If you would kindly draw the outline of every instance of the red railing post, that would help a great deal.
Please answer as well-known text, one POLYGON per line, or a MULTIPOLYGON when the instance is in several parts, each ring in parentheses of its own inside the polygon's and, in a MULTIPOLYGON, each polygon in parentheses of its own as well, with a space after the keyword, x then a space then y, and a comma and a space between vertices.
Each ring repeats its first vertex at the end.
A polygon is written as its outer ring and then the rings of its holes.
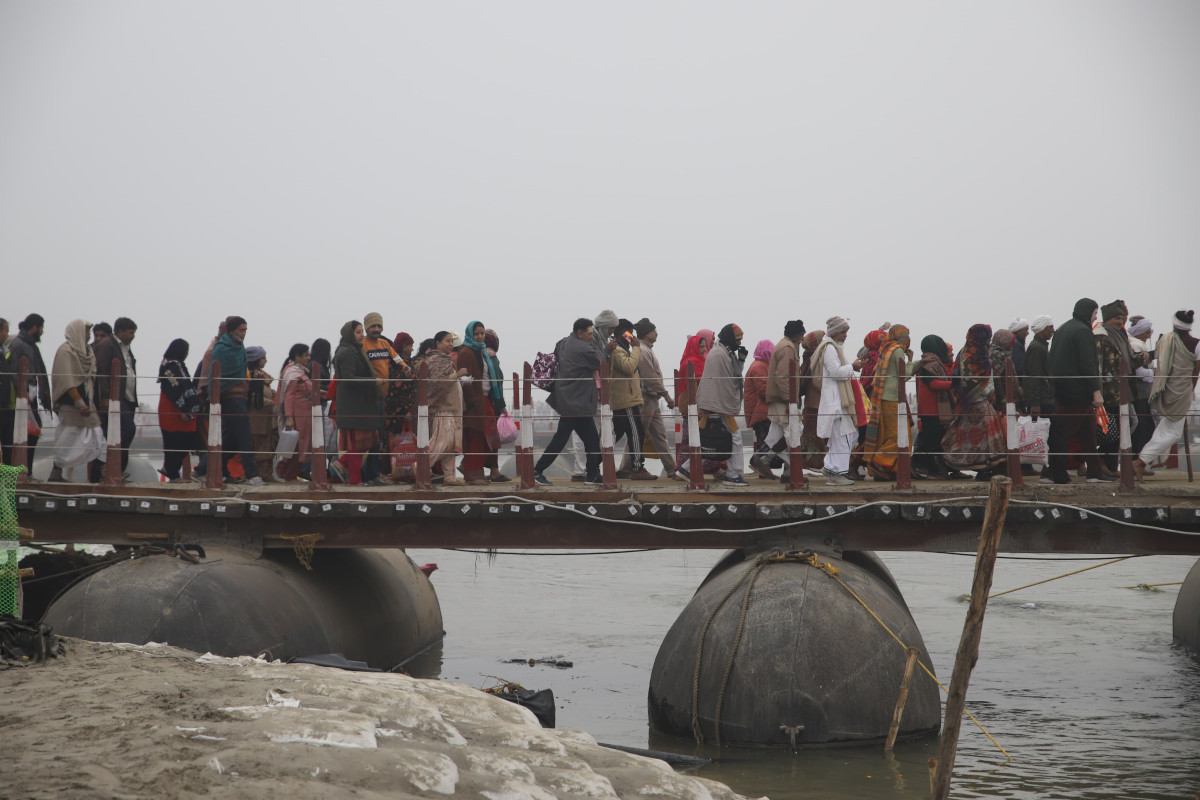
POLYGON ((311 441, 310 446, 312 454, 310 466, 310 487, 320 491, 328 490, 329 486, 325 445, 325 424, 321 393, 321 365, 314 362, 311 365, 312 402, 311 409, 311 441))
POLYGON ((28 467, 28 431, 30 416, 28 394, 28 383, 29 361, 28 357, 22 355, 18 364, 13 436, 13 445, 12 449, 14 466, 27 468, 18 475, 18 481, 23 482, 30 479, 30 471, 28 467))
MULTIPOLYGON (((417 391, 418 409, 416 426, 417 456, 414 474, 416 489, 421 490, 432 490, 432 481, 430 457, 430 427, 428 397, 429 370, 426 362, 422 361, 417 374, 417 391)), ((450 474, 444 476, 444 480, 452 480, 454 476, 453 469, 450 474)))
POLYGON ((906 393, 907 363, 902 355, 897 354, 897 441, 896 490, 911 490, 912 486, 911 477, 911 461, 912 449, 910 420, 906 393))
POLYGON ((110 370, 107 414, 108 418, 108 437, 103 485, 108 486, 116 486, 122 484, 121 453, 121 412, 120 371, 123 364, 118 358, 113 358, 110 365, 110 370))
POLYGON ((209 386, 210 394, 208 429, 206 487, 210 489, 223 489, 222 439, 222 413, 220 399, 221 383, 220 385, 221 371, 220 363, 214 359, 211 361, 209 386))
POLYGON ((609 394, 609 369, 607 363, 602 363, 596 373, 600 389, 600 432, 603 485, 605 489, 614 490, 618 488, 614 450, 614 439, 612 415, 609 394))
POLYGON ((1119 370, 1119 455, 1120 489, 1125 490, 1133 490, 1135 486, 1130 424, 1131 418, 1130 391, 1128 380, 1131 367, 1122 354, 1120 361, 1119 370))
POLYGON ((1010 356, 1005 361, 1005 382, 1007 449, 1007 471, 1014 489, 1023 488, 1023 478, 1020 460, 1018 433, 1018 418, 1016 402, 1017 396, 1017 383, 1014 364, 1010 356))
POLYGON ((807 484, 804 474, 803 464, 804 454, 801 449, 800 442, 801 421, 799 407, 799 391, 798 368, 796 360, 792 359, 789 363, 789 394, 787 428, 785 437, 788 445, 790 478, 788 489, 797 490, 806 488, 807 484))
POLYGON ((689 440, 689 489, 698 490, 703 490, 707 488, 704 476, 704 467, 700 444, 699 421, 699 414, 695 404, 698 382, 695 376, 694 364, 689 363, 687 369, 685 393, 686 397, 685 406, 685 412, 690 409, 687 419, 689 440))
POLYGON ((520 401, 519 431, 517 457, 517 463, 520 480, 520 489, 525 490, 535 489, 536 485, 534 478, 534 429, 535 421, 532 400, 532 366, 526 361, 523 366, 523 383, 520 401))

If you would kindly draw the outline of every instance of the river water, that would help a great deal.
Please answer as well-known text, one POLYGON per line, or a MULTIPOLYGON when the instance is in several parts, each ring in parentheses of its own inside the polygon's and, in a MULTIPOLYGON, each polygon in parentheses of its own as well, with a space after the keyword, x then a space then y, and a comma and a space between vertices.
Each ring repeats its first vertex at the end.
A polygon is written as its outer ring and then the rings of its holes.
MULTIPOLYGON (((1195 558, 1155 556, 1133 559, 995 599, 988 605, 979 660, 967 695, 967 707, 1011 757, 1007 758, 969 719, 963 722, 952 793, 955 798, 1196 798, 1200 792, 1200 663, 1171 643, 1171 619, 1178 586, 1151 592, 1120 587, 1183 580, 1195 558)), ((585 729, 602 742, 703 755, 717 759, 695 773, 725 783, 746 795, 779 798, 929 798, 928 760, 937 750, 936 738, 898 744, 892 759, 881 748, 805 750, 795 753, 731 749, 703 751, 688 741, 649 736, 646 713, 649 674, 659 643, 719 555, 718 551, 666 551, 595 555, 571 553, 483 555, 449 550, 412 550, 416 563, 437 562, 433 580, 441 601, 447 635, 442 647, 410 665, 416 675, 446 678, 483 688, 503 680, 555 691, 558 727, 585 729), (573 662, 569 669, 506 661, 552 657, 573 662)), ((881 553, 901 587, 943 683, 948 684, 966 610, 975 554, 881 553)), ((1008 556, 997 563, 993 593, 1096 564, 1098 560, 1008 556)))

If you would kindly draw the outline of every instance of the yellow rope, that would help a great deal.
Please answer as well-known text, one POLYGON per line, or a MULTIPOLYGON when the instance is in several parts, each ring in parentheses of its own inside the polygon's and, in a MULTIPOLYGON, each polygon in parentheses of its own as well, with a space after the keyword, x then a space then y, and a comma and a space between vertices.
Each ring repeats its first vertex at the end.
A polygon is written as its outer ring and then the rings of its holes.
MULTIPOLYGON (((838 577, 839 569, 828 563, 821 563, 813 553, 806 561, 813 566, 826 573, 841 585, 881 626, 907 652, 908 647, 866 603, 848 586, 838 577)), ((971 720, 1006 757, 1010 762, 1013 758, 982 725, 970 711, 964 709, 964 712, 971 720)), ((926 674, 948 695, 948 689, 919 658, 918 663, 926 674)))
POLYGON ((1039 585, 1094 569, 1113 564, 1132 558, 1141 557, 1137 555, 1131 555, 1115 559, 1050 578, 1032 583, 1012 589, 990 595, 989 600, 1024 589, 1039 585))

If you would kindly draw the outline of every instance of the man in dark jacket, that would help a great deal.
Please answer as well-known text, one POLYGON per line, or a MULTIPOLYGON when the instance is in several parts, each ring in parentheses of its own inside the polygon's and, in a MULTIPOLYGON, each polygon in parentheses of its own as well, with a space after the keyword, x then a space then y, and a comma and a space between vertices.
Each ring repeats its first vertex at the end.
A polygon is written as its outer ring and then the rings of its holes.
POLYGON ((1034 420, 1041 416, 1053 417, 1055 410, 1055 397, 1049 363, 1049 346, 1055 332, 1053 320, 1048 315, 1035 318, 1031 326, 1034 336, 1025 354, 1025 371, 1020 377, 1021 388, 1024 399, 1034 420))
MULTIPOLYGON (((121 471, 123 475, 128 468, 129 448, 136 434, 135 414, 138 408, 136 380, 136 360, 130 348, 138 327, 130 318, 120 317, 113 323, 113 335, 101 338, 92 345, 96 363, 96 379, 95 396, 98 401, 100 424, 107 440, 110 436, 108 411, 111 402, 117 402, 120 408, 121 471), (109 397, 113 359, 119 362, 118 373, 119 377, 117 397, 109 397)), ((103 481, 104 462, 94 459, 89 468, 89 481, 96 483, 103 481)))
POLYGON ((1120 409, 1120 379, 1123 359, 1126 378, 1132 382, 1133 376, 1132 372, 1133 356, 1125 326, 1128 316, 1128 306, 1121 299, 1100 307, 1100 319, 1104 322, 1094 330, 1101 381, 1101 392, 1109 427, 1109 435, 1101 437, 1098 443, 1104 467, 1113 473, 1118 468, 1120 409))
MULTIPOLYGON (((31 313, 18 325, 19 333, 9 343, 11 369, 14 374, 18 372, 21 357, 28 358, 28 391, 30 420, 40 429, 43 423, 38 407, 40 402, 41 408, 52 414, 52 402, 49 377, 38 344, 44 331, 44 318, 39 314, 31 313)), ((31 434, 27 437, 27 469, 32 476, 35 449, 40 436, 31 434)))
POLYGON ((1107 482, 1114 479, 1104 476, 1096 449, 1096 410, 1103 407, 1099 374, 1099 361, 1092 327, 1098 308, 1097 302, 1089 298, 1082 298, 1075 305, 1072 316, 1055 334, 1053 346, 1050 351, 1050 370, 1054 385, 1056 412, 1052 418, 1049 437, 1050 463, 1053 483, 1066 484, 1071 482, 1067 472, 1068 446, 1072 439, 1079 437, 1081 455, 1085 458, 1088 482, 1107 482))
POLYGON ((577 433, 586 448, 586 483, 601 483, 600 468, 600 443, 594 417, 598 409, 598 393, 593 374, 607 359, 607 354, 615 348, 615 342, 610 342, 604 349, 594 342, 595 326, 591 319, 581 318, 575 321, 572 334, 559 342, 555 349, 557 363, 556 382, 548 402, 559 414, 558 427, 552 439, 535 465, 535 481, 542 485, 551 485, 542 472, 551 466, 569 439, 572 432, 577 433))

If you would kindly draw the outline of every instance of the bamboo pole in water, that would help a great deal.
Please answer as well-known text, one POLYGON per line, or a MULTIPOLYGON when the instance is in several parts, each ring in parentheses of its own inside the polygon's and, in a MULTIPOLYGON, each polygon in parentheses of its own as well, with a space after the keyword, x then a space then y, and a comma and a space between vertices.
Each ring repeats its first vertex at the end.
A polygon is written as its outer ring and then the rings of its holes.
POLYGON ((907 652, 907 659, 901 683, 900 690, 892 721, 885 744, 885 752, 893 750, 897 736, 908 694, 911 680, 914 670, 915 664, 920 652, 917 647, 908 647, 907 652))
POLYGON ((1006 477, 997 476, 992 478, 979 544, 971 597, 962 635, 956 656, 945 708, 945 719, 941 736, 937 763, 933 777, 932 800, 944 800, 948 798, 959 733, 964 712, 965 698, 972 671, 977 661, 983 623, 995 562, 1012 488, 1012 481, 1006 477))

